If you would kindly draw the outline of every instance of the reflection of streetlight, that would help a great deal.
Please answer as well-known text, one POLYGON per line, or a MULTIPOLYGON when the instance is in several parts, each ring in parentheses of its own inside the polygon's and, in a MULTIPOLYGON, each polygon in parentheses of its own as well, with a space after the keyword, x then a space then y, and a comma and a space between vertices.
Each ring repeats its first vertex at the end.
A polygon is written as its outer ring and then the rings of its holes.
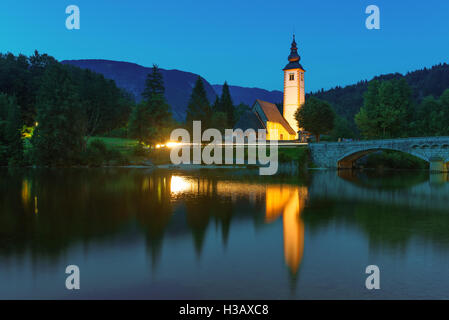
POLYGON ((183 177, 179 176, 172 176, 171 179, 170 185, 170 189, 171 193, 182 193, 188 191, 192 189, 192 183, 187 179, 183 177))

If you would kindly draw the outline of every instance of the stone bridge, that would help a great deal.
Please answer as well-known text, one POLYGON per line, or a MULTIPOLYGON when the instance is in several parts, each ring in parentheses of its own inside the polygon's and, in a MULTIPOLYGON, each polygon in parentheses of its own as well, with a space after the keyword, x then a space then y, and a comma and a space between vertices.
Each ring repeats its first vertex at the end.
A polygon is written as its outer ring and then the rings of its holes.
POLYGON ((408 138, 381 140, 374 140, 347 142, 317 143, 311 143, 309 146, 314 163, 320 167, 327 168, 349 169, 354 167, 354 162, 358 159, 368 154, 382 150, 392 150, 407 153, 422 159, 430 163, 430 170, 434 172, 449 172, 449 137, 424 137, 422 138, 408 138))

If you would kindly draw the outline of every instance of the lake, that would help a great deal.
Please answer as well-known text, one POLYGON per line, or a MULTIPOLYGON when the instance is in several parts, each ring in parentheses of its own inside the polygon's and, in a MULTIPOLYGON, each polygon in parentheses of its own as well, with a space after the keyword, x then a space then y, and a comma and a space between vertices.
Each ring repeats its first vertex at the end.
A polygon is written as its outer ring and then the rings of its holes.
POLYGON ((210 170, 183 172, 137 168, 114 168, 80 169, 30 169, 18 171, 0 170, 0 299, 318 299, 449 299, 449 182, 447 174, 430 174, 426 172, 391 172, 311 171, 299 176, 262 177, 249 170, 210 170), (81 290, 69 291, 65 287, 67 265, 78 265, 81 277, 81 290), (367 265, 377 265, 380 270, 380 290, 366 290, 367 265))

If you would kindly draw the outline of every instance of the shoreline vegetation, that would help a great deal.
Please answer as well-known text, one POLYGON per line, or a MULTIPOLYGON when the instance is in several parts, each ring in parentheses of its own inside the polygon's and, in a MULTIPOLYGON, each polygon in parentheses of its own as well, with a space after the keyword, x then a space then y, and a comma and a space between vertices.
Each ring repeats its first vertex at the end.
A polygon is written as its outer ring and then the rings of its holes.
MULTIPOLYGON (((124 138, 108 137, 90 137, 87 143, 86 152, 81 155, 81 163, 77 165, 67 166, 60 166, 60 168, 71 167, 93 168, 98 167, 150 168, 187 171, 210 169, 226 170, 233 169, 245 169, 249 170, 258 168, 258 165, 244 164, 214 164, 210 165, 202 164, 184 164, 176 165, 171 163, 170 158, 170 148, 165 148, 157 149, 143 148, 137 140, 124 138)), ((355 169, 370 170, 392 170, 396 171, 405 170, 428 170, 428 164, 424 161, 410 155, 392 151, 381 151, 368 155, 357 162, 355 169)), ((278 174, 296 174, 307 170, 322 169, 315 166, 310 159, 308 147, 304 146, 296 148, 279 148, 278 153, 279 169, 278 174)), ((247 150, 245 150, 245 159, 247 156, 247 150)), ((30 165, 28 167, 35 167, 30 165)))
MULTIPOLYGON (((101 137, 92 137, 87 144, 87 151, 85 155, 82 167, 140 167, 144 168, 153 167, 163 169, 179 169, 186 170, 209 169, 249 169, 258 168, 260 165, 248 164, 214 164, 210 165, 202 164, 184 164, 176 165, 171 163, 170 156, 171 149, 167 148, 162 148, 158 149, 152 148, 145 148, 140 145, 137 140, 121 138, 101 137)), ((280 172, 286 171, 294 171, 303 170, 312 165, 309 158, 309 152, 308 147, 301 147, 297 148, 278 148, 278 157, 280 172)), ((247 148, 244 149, 244 159, 247 159, 247 148)))
MULTIPOLYGON (((171 106, 167 103, 163 75, 156 64, 147 75, 144 90, 140 97, 134 96, 100 74, 73 66, 62 64, 48 54, 40 54, 36 51, 32 56, 0 54, 0 166, 19 167, 86 167, 117 166, 170 167, 169 155, 170 149, 157 147, 167 142, 173 129, 182 128, 192 133, 192 121, 201 121, 202 129, 214 128, 222 133, 227 128, 234 128, 242 115, 249 111, 250 107, 246 105, 235 105, 226 82, 214 102, 208 100, 202 77, 198 77, 186 108, 185 121, 176 121, 173 117, 171 106)), ((299 127, 312 134, 318 143, 320 139, 334 141, 345 139, 383 139, 405 137, 412 135, 433 136, 449 135, 449 89, 441 88, 436 96, 424 96, 419 100, 414 99, 416 93, 405 79, 375 79, 367 83, 360 109, 353 119, 343 119, 332 104, 316 97, 307 99, 296 116, 299 127)), ((409 155, 385 151, 371 154, 355 163, 357 168, 397 169, 427 169, 427 164, 409 155)), ((280 172, 294 172, 316 167, 310 160, 308 148, 287 148, 279 147, 280 172)), ((238 168, 258 167, 254 165, 237 165, 238 168)), ((201 168, 216 168, 202 164, 201 168)))
MULTIPOLYGON (((127 160, 126 166, 140 166, 145 167, 152 166, 163 169, 180 169, 185 170, 208 169, 230 169, 255 168, 258 166, 245 164, 239 165, 234 164, 232 165, 217 165, 193 164, 175 165, 170 162, 170 149, 156 149, 146 150, 138 147, 137 141, 129 139, 111 138, 104 138, 94 137, 91 142, 100 141, 104 143, 106 149, 114 149, 122 153, 122 158, 127 160)), ((355 169, 397 170, 429 170, 429 165, 424 161, 411 155, 393 151, 380 151, 366 156, 358 161, 355 169)), ((278 153, 278 159, 281 170, 288 168, 303 171, 309 169, 317 169, 310 158, 308 147, 304 146, 296 148, 279 148, 278 153)), ((247 155, 247 150, 245 150, 245 159, 247 155)))

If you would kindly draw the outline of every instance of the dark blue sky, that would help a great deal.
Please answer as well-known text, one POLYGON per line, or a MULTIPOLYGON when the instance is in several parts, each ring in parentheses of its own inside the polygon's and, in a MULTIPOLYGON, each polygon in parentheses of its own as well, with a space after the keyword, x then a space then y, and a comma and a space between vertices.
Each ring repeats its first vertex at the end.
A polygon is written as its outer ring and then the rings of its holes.
POLYGON ((347 0, 343 1, 327 0, 258 1, 248 0, 181 0, 165 1, 60 0, 48 1, 2 0, 0 4, 0 52, 8 52, 30 54, 36 49, 51 54, 60 60, 98 58, 133 62, 146 66, 156 63, 162 68, 188 71, 200 74, 213 84, 222 83, 227 80, 229 84, 270 89, 283 89, 282 69, 286 63, 293 30, 294 29, 302 58, 301 62, 306 70, 306 91, 348 84, 380 74, 394 72, 405 72, 447 61, 449 53, 449 1, 445 0, 347 0), (68 31, 65 27, 65 8, 72 4, 78 5, 81 11, 81 30, 68 31), (381 11, 381 30, 367 30, 365 26, 365 8, 371 4, 379 6, 381 11))

